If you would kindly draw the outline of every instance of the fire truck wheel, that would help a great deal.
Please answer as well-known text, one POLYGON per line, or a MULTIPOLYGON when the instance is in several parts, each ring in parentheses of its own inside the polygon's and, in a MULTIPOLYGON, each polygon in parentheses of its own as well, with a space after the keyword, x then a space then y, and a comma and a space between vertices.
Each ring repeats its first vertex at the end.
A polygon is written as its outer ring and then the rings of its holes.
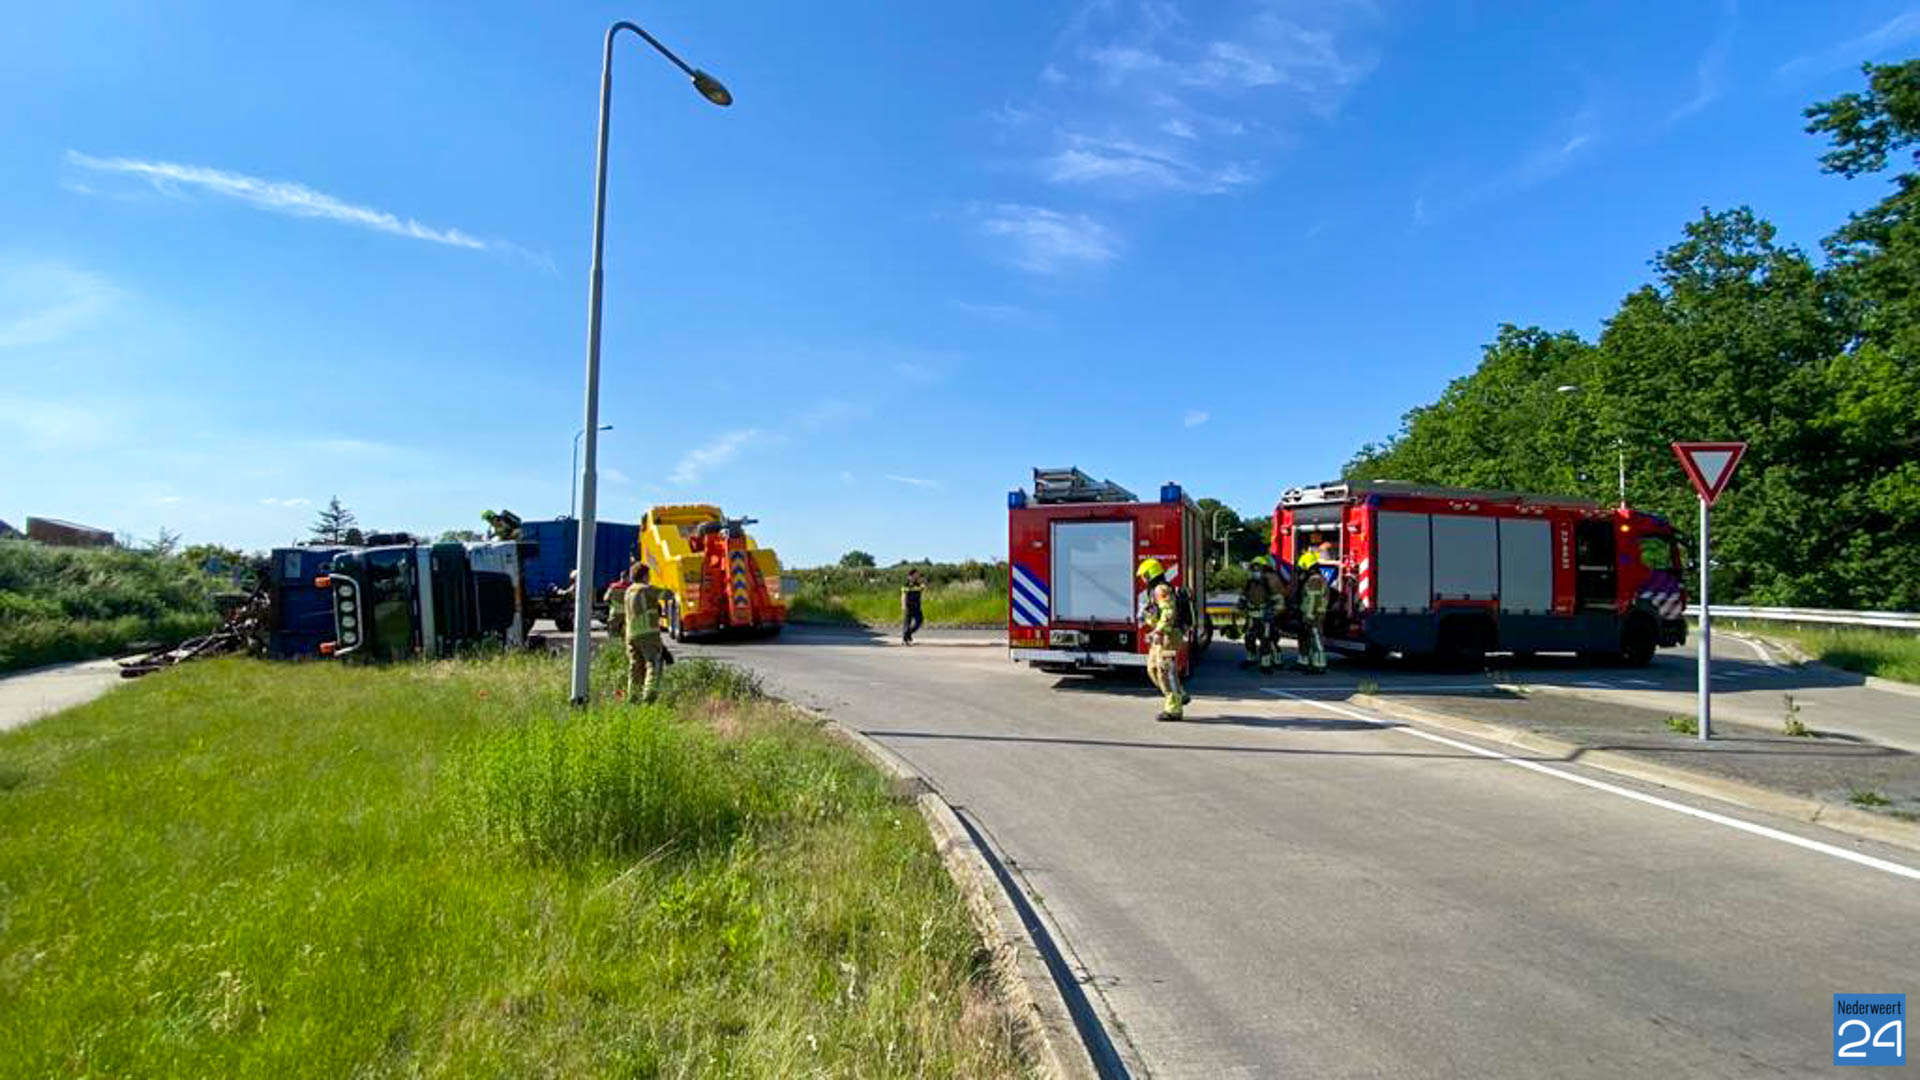
POLYGON ((1439 630, 1440 660, 1444 668, 1455 671, 1477 671, 1484 668, 1486 655, 1492 644, 1492 627, 1479 617, 1455 617, 1443 622, 1439 630))
POLYGON ((570 605, 555 614, 554 619, 557 629, 564 633, 571 633, 574 627, 574 618, 572 609, 570 605))
POLYGON ((1623 630, 1619 659, 1626 666, 1643 667, 1649 664, 1656 651, 1657 631, 1652 619, 1643 614, 1630 616, 1623 630))

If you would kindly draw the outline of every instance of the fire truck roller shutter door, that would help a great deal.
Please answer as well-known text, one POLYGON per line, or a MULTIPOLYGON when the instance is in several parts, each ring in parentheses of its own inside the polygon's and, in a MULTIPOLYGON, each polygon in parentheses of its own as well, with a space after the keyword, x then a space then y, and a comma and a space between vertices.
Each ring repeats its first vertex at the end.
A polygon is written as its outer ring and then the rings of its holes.
POLYGON ((1053 598, 1053 616, 1056 621, 1082 621, 1131 622, 1134 610, 1134 579, 1133 523, 1126 521, 1061 521, 1052 524, 1051 546, 1053 598))
POLYGON ((1501 518, 1499 522, 1501 611, 1510 613, 1547 614, 1552 610, 1553 580, 1553 555, 1551 525, 1543 519, 1501 518))
POLYGON ((1376 545, 1377 557, 1375 571, 1378 609, 1384 612, 1405 611, 1423 612, 1430 609, 1432 593, 1430 557, 1431 550, 1429 515, 1395 511, 1381 511, 1376 516, 1376 545))
POLYGON ((1498 593, 1498 560, 1496 522, 1492 517, 1435 513, 1432 517, 1432 589, 1435 596, 1444 599, 1490 600, 1498 593))

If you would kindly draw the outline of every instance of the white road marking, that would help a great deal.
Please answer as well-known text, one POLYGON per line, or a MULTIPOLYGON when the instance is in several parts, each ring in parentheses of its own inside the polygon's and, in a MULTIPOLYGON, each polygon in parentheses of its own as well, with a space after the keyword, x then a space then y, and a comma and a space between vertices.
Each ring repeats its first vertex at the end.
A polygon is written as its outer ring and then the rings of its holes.
POLYGON ((1642 687, 1657 687, 1661 684, 1653 680, 1634 678, 1624 678, 1619 681, 1626 685, 1642 687))
POLYGON ((1423 730, 1395 721, 1369 716, 1345 707, 1298 696, 1282 690, 1272 690, 1274 694, 1286 697, 1354 719, 1386 725, 1396 731, 1649 805, 1830 856, 1912 880, 1920 881, 1920 868, 1915 868, 1780 830, 1611 784, 1423 730))
MULTIPOLYGON (((1406 685, 1382 683, 1375 685, 1370 692, 1382 694, 1405 692, 1447 690, 1493 691, 1500 688, 1492 684, 1482 683, 1439 684, 1420 684, 1406 685)), ((1325 685, 1302 685, 1288 688, 1298 692, 1336 692, 1349 693, 1360 692, 1361 686, 1325 685)), ((1273 688, 1262 688, 1270 693, 1279 693, 1283 691, 1273 688)))
POLYGON ((1614 684, 1605 681, 1589 680, 1576 681, 1576 685, 1595 688, 1612 689, 1618 688, 1614 684))

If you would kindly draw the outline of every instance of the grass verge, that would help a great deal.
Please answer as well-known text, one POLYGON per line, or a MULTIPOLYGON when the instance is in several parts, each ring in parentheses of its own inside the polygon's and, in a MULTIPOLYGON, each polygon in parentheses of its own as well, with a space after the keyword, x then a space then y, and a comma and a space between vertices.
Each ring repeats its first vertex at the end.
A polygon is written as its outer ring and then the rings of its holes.
MULTIPOLYGON (((898 626, 902 618, 899 588, 888 587, 831 589, 806 584, 789 597, 790 613, 797 620, 855 625, 898 626)), ((1005 625, 1007 621, 1007 598, 1003 589, 995 590, 979 582, 960 582, 926 588, 921 602, 927 626, 1005 625)))
MULTIPOLYGON (((890 799, 884 779, 855 755, 727 670, 693 662, 674 666, 662 705, 633 707, 603 699, 581 712, 567 709, 561 661, 515 655, 380 668, 217 660, 160 672, 82 707, 0 736, 0 1046, 0 1074, 278 1077, 288 1075, 580 1076, 1007 1075, 1022 1072, 1008 1021, 988 991, 978 939, 915 811, 890 799)), ((598 661, 599 686, 612 686, 610 652, 598 661)))
POLYGON ((1822 628, 1777 623, 1715 618, 1713 626, 1764 638, 1784 639, 1797 645, 1807 654, 1829 665, 1852 672, 1920 685, 1920 635, 1894 631, 1842 627, 1822 628))

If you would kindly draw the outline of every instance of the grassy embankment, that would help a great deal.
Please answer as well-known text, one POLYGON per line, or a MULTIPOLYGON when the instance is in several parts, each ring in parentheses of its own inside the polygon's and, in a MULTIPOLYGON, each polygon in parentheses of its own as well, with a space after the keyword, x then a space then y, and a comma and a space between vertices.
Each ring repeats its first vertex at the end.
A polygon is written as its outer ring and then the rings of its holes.
POLYGON ((52 663, 110 655, 136 642, 152 641, 169 645, 208 631, 219 623, 212 596, 225 586, 208 577, 183 558, 121 549, 86 549, 53 547, 17 540, 0 541, 0 672, 52 663))
POLYGON ((1757 637, 1790 641, 1814 659, 1844 670, 1920 685, 1920 636, 1905 632, 1843 627, 1822 627, 1715 617, 1714 628, 1735 631, 1757 637))
MULTIPOLYGON (((788 598, 792 617, 801 621, 898 627, 902 618, 900 589, 906 579, 904 565, 881 569, 824 568, 789 571, 786 576, 794 589, 788 598)), ((1007 619, 1007 570, 1005 564, 966 563, 921 565, 928 586, 922 596, 922 610, 927 626, 1005 626, 1007 619)))
MULTIPOLYGON (((89 705, 0 736, 0 1047, 0 1075, 284 1076, 407 1075, 1004 1076, 1022 1071, 1004 1013, 993 1003, 966 911, 912 807, 893 800, 878 772, 791 711, 756 696, 743 675, 702 663, 676 665, 664 705, 635 708, 607 700, 570 713, 561 661, 518 655, 378 668, 220 659, 158 673, 89 705)), ((611 685, 609 652, 599 662, 599 686, 611 685)))

